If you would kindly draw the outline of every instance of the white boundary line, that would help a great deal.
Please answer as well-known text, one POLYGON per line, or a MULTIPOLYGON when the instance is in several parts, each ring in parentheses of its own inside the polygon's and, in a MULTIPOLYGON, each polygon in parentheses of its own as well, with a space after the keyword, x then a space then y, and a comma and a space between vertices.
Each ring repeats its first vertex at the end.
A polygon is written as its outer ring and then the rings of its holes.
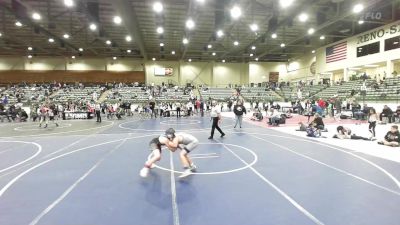
POLYGON ((37 147, 38 148, 35 154, 30 157, 29 158, 18 163, 8 167, 0 170, 0 173, 4 172, 20 165, 26 162, 31 160, 37 156, 42 152, 42 146, 37 143, 33 142, 16 141, 12 141, 0 140, 0 144, 2 142, 22 143, 27 144, 31 144, 37 147))
MULTIPOLYGON (((248 133, 248 132, 244 134, 247 134, 252 135, 250 134, 257 135, 270 136, 283 138, 295 140, 312 143, 320 145, 333 149, 337 150, 344 153, 348 154, 365 162, 371 165, 379 170, 389 177, 397 186, 400 190, 400 183, 394 176, 384 169, 378 165, 362 157, 347 151, 343 150, 339 148, 328 145, 320 142, 312 141, 305 139, 290 137, 278 135, 269 134, 255 133, 248 133)), ((244 133, 242 132, 232 132, 235 133, 244 133)))
MULTIPOLYGON (((20 126, 13 129, 16 131, 22 131, 20 132, 26 131, 30 131, 43 130, 46 128, 36 128, 39 126, 35 125, 28 125, 26 126, 20 126), (29 127, 36 127, 34 128, 30 128, 29 130, 29 127), (25 128, 28 127, 28 129, 25 128)), ((58 129, 70 127, 73 125, 69 123, 62 123, 57 127, 53 127, 56 129, 58 129), (65 126, 66 125, 68 126, 65 126)))
MULTIPOLYGON (((124 129, 135 131, 140 131, 157 132, 161 132, 165 131, 165 129, 161 130, 154 130, 142 129, 138 129, 126 127, 122 126, 125 124, 129 124, 127 123, 142 121, 140 120, 132 120, 134 121, 129 121, 122 123, 118 125, 119 128, 124 129)), ((191 129, 180 129, 180 131, 185 132, 191 131, 191 132, 195 131, 210 130, 211 130, 211 125, 209 128, 205 128, 191 129)), ((220 128, 224 128, 233 127, 234 125, 234 123, 233 123, 230 125, 221 126, 220 128)), ((233 120, 234 119, 228 118, 229 120, 233 120)))
POLYGON ((173 155, 171 151, 170 152, 170 165, 171 171, 170 175, 171 183, 171 198, 172 202, 173 220, 173 224, 176 225, 180 225, 179 212, 177 201, 177 197, 175 179, 175 175, 173 171, 174 171, 173 155))
POLYGON ((111 141, 109 141, 93 145, 88 146, 71 151, 60 155, 49 159, 38 164, 26 170, 15 177, 4 186, 0 191, 0 199, 6 191, 15 183, 22 177, 34 170, 52 161, 69 155, 78 152, 107 144, 108 144, 124 140, 125 139, 134 139, 151 136, 155 134, 148 134, 150 135, 145 135, 134 137, 119 139, 111 141))
MULTIPOLYGON (((249 166, 250 171, 251 170, 260 178, 276 191, 302 213, 306 216, 316 224, 320 225, 324 225, 324 223, 323 223, 309 212, 292 198, 290 196, 280 189, 251 166, 249 166)), ((230 149, 226 147, 224 143, 222 143, 224 147, 225 148, 229 151, 245 165, 249 165, 248 163, 230 149)))
POLYGON ((112 126, 114 123, 114 121, 104 121, 107 122, 111 122, 111 124, 106 125, 97 127, 82 129, 69 131, 59 132, 45 134, 27 135, 12 136, 4 137, 1 138, 13 138, 30 137, 34 137, 47 136, 60 134, 73 133, 78 132, 91 130, 103 128, 110 126, 112 126))
POLYGON ((87 172, 76 181, 60 196, 44 210, 29 223, 29 225, 35 225, 47 214, 54 208, 62 201, 64 200, 66 196, 74 190, 78 185, 80 183, 96 169, 105 159, 107 157, 110 155, 126 142, 125 138, 123 141, 110 151, 106 154, 99 160, 95 163, 95 165, 90 168, 87 172))
POLYGON ((199 159, 214 158, 219 158, 219 156, 195 156, 190 158, 195 159, 199 159))
POLYGON ((184 119, 183 118, 182 123, 177 123, 178 121, 182 121, 180 120, 168 120, 160 121, 160 124, 165 125, 182 125, 197 124, 201 124, 201 121, 199 120, 188 119, 184 119), (174 123, 168 123, 171 121, 176 122, 174 123))
POLYGON ((217 155, 217 153, 201 153, 199 154, 191 154, 192 158, 196 156, 208 156, 217 155))
MULTIPOLYGON (((251 154, 253 155, 254 159, 249 165, 235 169, 222 171, 212 172, 192 172, 193 175, 215 175, 231 173, 247 169, 248 168, 255 164, 258 160, 258 156, 251 150, 242 146, 237 145, 233 144, 219 143, 198 143, 201 144, 220 145, 228 145, 236 147, 243 149, 247 151, 251 154)), ((172 172, 179 174, 183 174, 183 172, 173 170, 159 166, 155 164, 153 164, 155 167, 161 170, 172 172)), ((149 159, 151 155, 150 153, 149 157, 149 159)))
POLYGON ((322 162, 306 155, 299 153, 287 147, 281 145, 253 135, 250 135, 253 137, 271 144, 297 155, 312 161, 316 163, 327 167, 336 171, 344 174, 364 182, 374 186, 383 190, 387 191, 396 195, 400 196, 400 192, 397 192, 388 188, 384 187, 373 182, 365 179, 346 171, 335 167, 328 164, 322 162))

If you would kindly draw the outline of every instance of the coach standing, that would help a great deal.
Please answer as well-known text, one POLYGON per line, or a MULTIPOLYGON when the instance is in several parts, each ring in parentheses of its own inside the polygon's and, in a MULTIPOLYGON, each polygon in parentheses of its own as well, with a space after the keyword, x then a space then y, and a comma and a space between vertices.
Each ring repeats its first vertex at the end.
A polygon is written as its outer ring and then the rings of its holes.
POLYGON ((213 139, 213 137, 215 129, 216 129, 221 133, 221 137, 224 137, 225 135, 225 133, 220 129, 219 125, 221 122, 221 113, 220 106, 219 108, 216 101, 212 101, 212 106, 210 114, 212 121, 212 125, 211 136, 207 139, 213 139))
POLYGON ((97 120, 95 121, 101 123, 101 107, 100 103, 97 102, 95 105, 95 109, 96 117, 97 120))
POLYGON ((246 110, 244 106, 243 106, 240 101, 240 103, 235 105, 234 108, 235 120, 236 118, 234 129, 239 123, 240 128, 242 128, 243 113, 246 114, 246 110))

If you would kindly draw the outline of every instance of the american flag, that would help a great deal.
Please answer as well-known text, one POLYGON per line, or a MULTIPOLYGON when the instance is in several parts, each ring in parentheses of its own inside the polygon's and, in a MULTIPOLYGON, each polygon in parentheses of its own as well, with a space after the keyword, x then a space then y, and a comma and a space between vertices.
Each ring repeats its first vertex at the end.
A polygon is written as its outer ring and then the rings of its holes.
POLYGON ((345 59, 346 59, 347 55, 347 42, 345 41, 332 46, 326 48, 326 63, 328 63, 338 61, 345 59))

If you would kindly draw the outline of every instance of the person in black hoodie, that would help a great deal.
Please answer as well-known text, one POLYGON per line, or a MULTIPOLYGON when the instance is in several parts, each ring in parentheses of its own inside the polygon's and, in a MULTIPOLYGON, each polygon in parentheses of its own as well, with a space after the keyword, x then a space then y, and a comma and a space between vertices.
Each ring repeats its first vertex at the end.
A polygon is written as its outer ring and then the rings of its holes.
POLYGON ((378 144, 395 147, 399 147, 400 139, 400 134, 398 130, 398 126, 397 125, 393 125, 391 128, 391 129, 385 136, 383 141, 378 142, 378 144))
POLYGON ((384 107, 382 111, 382 112, 379 117, 380 117, 380 120, 381 122, 383 117, 387 117, 390 124, 391 123, 392 123, 393 112, 391 108, 390 108, 386 105, 384 105, 384 107))
POLYGON ((241 129, 242 127, 243 113, 246 114, 246 108, 241 104, 236 104, 234 107, 234 108, 233 112, 234 111, 236 122, 234 127, 235 129, 238 124, 238 122, 241 129))

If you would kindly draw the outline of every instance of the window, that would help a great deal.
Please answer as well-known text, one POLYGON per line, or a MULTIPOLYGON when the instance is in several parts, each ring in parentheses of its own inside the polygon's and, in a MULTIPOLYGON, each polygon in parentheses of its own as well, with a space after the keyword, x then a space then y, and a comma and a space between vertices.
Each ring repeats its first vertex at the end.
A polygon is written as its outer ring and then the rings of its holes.
POLYGON ((395 37, 391 38, 385 40, 385 51, 387 51, 395 49, 400 48, 400 36, 395 37))
POLYGON ((380 48, 379 42, 375 42, 370 44, 358 47, 357 48, 357 57, 360 57, 377 53, 379 53, 380 49, 380 48))

